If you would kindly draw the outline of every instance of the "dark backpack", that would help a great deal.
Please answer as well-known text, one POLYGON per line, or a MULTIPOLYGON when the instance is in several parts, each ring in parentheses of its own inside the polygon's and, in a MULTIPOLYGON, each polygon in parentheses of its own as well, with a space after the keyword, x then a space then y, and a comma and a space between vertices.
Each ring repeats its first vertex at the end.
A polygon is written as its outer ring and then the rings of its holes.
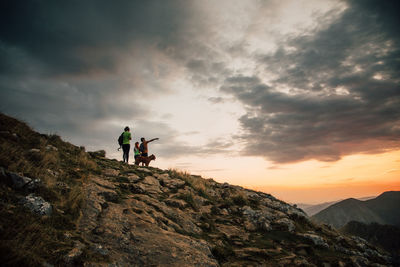
POLYGON ((121 148, 123 144, 123 134, 125 133, 123 133, 119 136, 118 141, 118 143, 121 148))
POLYGON ((142 144, 141 142, 139 149, 140 152, 143 153, 145 149, 144 146, 143 142, 142 144))

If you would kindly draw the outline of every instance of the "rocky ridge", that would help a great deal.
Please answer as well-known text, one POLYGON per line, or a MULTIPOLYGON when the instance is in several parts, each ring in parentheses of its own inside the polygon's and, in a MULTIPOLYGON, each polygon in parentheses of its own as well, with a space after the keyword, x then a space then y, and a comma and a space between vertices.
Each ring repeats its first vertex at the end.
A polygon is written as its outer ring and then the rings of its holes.
POLYGON ((390 257, 383 251, 377 249, 364 240, 344 235, 329 226, 316 224, 301 210, 277 199, 271 195, 173 170, 134 166, 106 158, 104 151, 85 153, 84 148, 65 143, 58 137, 37 134, 25 125, 3 115, 0 120, 2 128, 0 157, 1 175, 0 192, 0 215, 1 261, 7 265, 84 266, 390 266, 390 257), (25 138, 36 139, 21 146, 19 141, 25 138), (19 253, 30 248, 29 253, 19 253))

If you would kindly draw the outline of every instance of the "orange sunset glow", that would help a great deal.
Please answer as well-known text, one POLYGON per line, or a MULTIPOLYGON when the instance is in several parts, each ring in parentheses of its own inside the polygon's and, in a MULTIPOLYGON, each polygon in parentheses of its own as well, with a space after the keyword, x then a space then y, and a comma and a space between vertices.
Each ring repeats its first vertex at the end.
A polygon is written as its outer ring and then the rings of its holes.
POLYGON ((215 164, 215 170, 212 170, 212 165, 204 163, 204 166, 208 166, 211 170, 195 170, 194 173, 198 173, 204 177, 211 177, 220 182, 226 181, 228 176, 231 182, 245 187, 269 193, 285 201, 293 203, 314 203, 338 200, 352 197, 356 198, 376 196, 386 191, 395 191, 400 190, 400 151, 395 151, 379 154, 364 154, 348 156, 336 162, 326 162, 310 161, 294 164, 282 165, 278 167, 274 165, 269 167, 259 159, 244 160, 240 159, 235 160, 232 165, 227 165, 227 170, 217 169, 219 167, 225 167, 222 161, 215 164))

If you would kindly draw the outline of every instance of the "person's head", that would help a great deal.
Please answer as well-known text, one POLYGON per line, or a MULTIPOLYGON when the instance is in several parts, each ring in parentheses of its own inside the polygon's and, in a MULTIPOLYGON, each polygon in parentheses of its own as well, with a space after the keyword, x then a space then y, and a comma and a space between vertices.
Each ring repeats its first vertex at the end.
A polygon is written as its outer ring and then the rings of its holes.
POLYGON ((135 147, 139 147, 139 142, 135 142, 135 147))
POLYGON ((130 129, 127 125, 124 130, 125 131, 130 131, 130 129))
POLYGON ((145 140, 145 138, 143 136, 141 139, 141 142, 144 142, 145 140))

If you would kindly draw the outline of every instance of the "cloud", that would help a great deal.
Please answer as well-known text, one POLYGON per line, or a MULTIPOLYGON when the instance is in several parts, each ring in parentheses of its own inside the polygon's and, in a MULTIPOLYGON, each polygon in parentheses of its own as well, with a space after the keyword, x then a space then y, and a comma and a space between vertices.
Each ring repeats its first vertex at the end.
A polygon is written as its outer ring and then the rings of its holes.
POLYGON ((172 159, 187 156, 206 156, 212 154, 214 155, 219 154, 234 154, 233 148, 233 142, 226 140, 217 140, 219 141, 211 140, 203 145, 194 145, 183 142, 171 137, 173 135, 169 133, 167 140, 160 142, 160 146, 157 150, 160 156, 172 159))
MULTIPOLYGON (((323 14, 316 25, 312 24, 302 33, 298 27, 285 27, 284 36, 278 32, 286 26, 277 24, 289 4, 272 1, 259 2, 227 1, 121 1, 117 4, 105 0, 95 1, 6 1, 0 6, 0 111, 25 119, 41 131, 54 130, 78 144, 83 143, 90 147, 105 146, 114 149, 109 140, 118 134, 125 125, 132 125, 137 136, 160 137, 160 141, 153 144, 161 156, 176 157, 188 155, 230 154, 237 140, 245 146, 243 155, 261 156, 278 163, 313 159, 333 161, 352 153, 375 153, 399 147, 400 117, 399 81, 400 65, 398 3, 392 2, 383 4, 378 1, 345 1, 346 8, 323 14), (180 141, 180 137, 189 135, 175 130, 180 128, 155 120, 148 103, 153 99, 173 94, 176 80, 199 90, 206 99, 214 105, 229 102, 233 105, 239 102, 246 108, 246 113, 238 119, 243 130, 222 142, 210 142, 203 145, 193 145, 180 141), (279 43, 267 43, 270 38, 279 43)), ((170 121, 176 117, 166 108, 158 114, 160 119, 170 121)), ((301 21, 303 17, 292 16, 292 8, 286 16, 301 21)))
MULTIPOLYGON (((23 52, 41 63, 47 74, 72 74, 72 75, 102 71, 107 73, 116 71, 120 61, 131 52, 130 47, 137 44, 165 46, 174 41, 184 25, 183 21, 187 19, 187 11, 191 7, 180 1, 173 1, 166 3, 159 1, 122 1, 117 4, 101 0, 99 1, 69 1, 68 3, 60 1, 8 1, 2 4, 0 34, 3 49, 14 50, 16 54, 23 52)), ((25 71, 24 65, 20 64, 21 72, 25 71)))
POLYGON ((388 169, 390 170, 386 170, 382 175, 385 175, 398 172, 400 171, 400 169, 388 169))
POLYGON ((155 98, 172 93, 168 81, 180 68, 168 58, 174 47, 178 47, 182 38, 190 38, 186 22, 190 16, 192 6, 185 1, 122 1, 117 4, 106 1, 89 1, 76 1, 5 1, 0 7, 0 111, 23 119, 42 132, 50 131, 58 133, 69 140, 92 147, 96 146, 114 148, 109 142, 126 125, 148 118, 148 123, 168 133, 172 133, 169 126, 151 121, 151 110, 145 105, 148 97, 155 98))
POLYGON ((208 100, 210 102, 216 104, 225 102, 225 99, 221 97, 209 97, 208 100))
POLYGON ((220 90, 234 96, 246 106, 247 113, 239 119, 244 132, 237 137, 246 144, 244 150, 247 155, 262 156, 277 163, 285 163, 313 159, 324 161, 337 161, 344 155, 356 153, 377 153, 400 148, 400 87, 399 83, 400 77, 400 36, 398 31, 399 18, 393 10, 398 10, 398 3, 383 5, 375 1, 350 1, 347 9, 335 20, 322 23, 312 34, 288 36, 274 53, 254 56, 260 65, 260 71, 252 76, 239 74, 226 79, 220 90))

